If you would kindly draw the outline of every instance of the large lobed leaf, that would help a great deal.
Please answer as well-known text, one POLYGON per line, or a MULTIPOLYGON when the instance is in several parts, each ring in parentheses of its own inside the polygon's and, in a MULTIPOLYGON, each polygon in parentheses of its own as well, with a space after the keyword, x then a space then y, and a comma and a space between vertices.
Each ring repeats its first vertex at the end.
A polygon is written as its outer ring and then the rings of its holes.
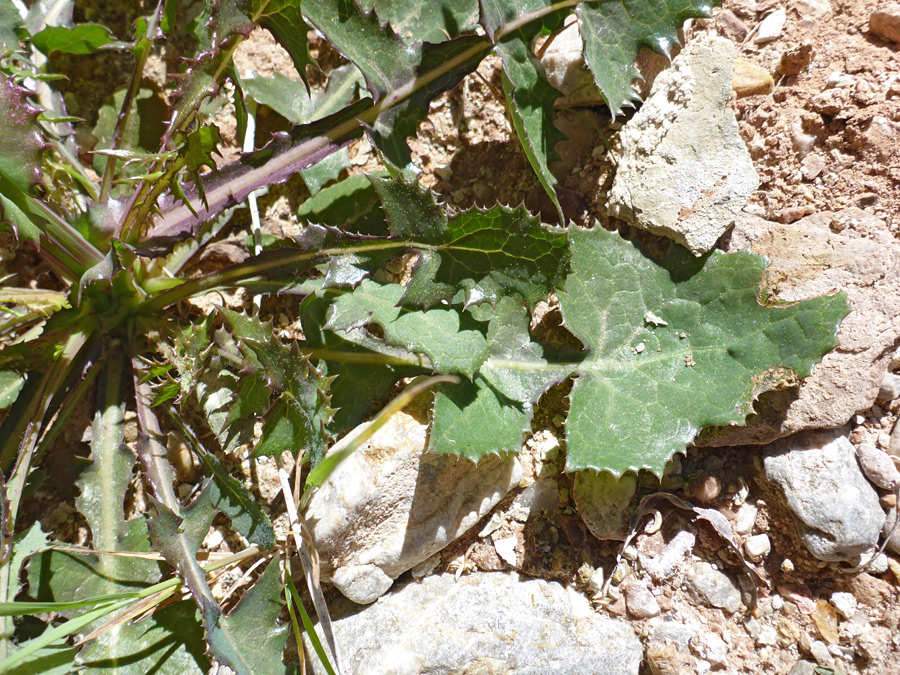
POLYGON ((579 5, 576 12, 581 21, 585 61, 592 72, 596 83, 614 116, 620 112, 623 106, 639 98, 630 84, 640 76, 634 65, 639 48, 645 46, 669 56, 672 46, 678 43, 677 31, 687 19, 708 16, 712 7, 720 5, 722 0, 610 0, 603 2, 586 2, 579 5))
POLYGON ((366 282, 333 304, 328 325, 332 328, 356 328, 365 320, 381 325, 385 344, 426 354, 437 371, 471 375, 471 379, 442 389, 436 398, 430 450, 464 455, 476 460, 488 453, 518 450, 530 424, 532 409, 545 389, 574 375, 567 426, 568 470, 592 468, 617 474, 646 469, 660 476, 668 459, 684 450, 703 426, 743 423, 760 391, 809 374, 815 363, 836 344, 837 327, 850 308, 843 293, 788 305, 764 305, 758 301, 765 260, 747 253, 727 255, 717 252, 699 260, 675 245, 665 259, 657 263, 635 245, 600 228, 569 231, 572 254, 571 272, 559 297, 565 325, 585 346, 583 354, 550 360, 528 334, 529 315, 521 299, 507 294, 488 313, 472 308, 477 317, 489 322, 487 331, 450 316, 458 306, 413 313, 395 306, 402 289, 366 282))

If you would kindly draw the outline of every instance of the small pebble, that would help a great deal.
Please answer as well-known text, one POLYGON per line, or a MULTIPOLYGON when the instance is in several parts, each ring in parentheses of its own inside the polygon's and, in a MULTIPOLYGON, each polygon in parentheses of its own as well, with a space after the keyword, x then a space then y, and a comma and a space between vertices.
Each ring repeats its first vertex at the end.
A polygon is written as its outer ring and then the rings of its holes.
POLYGON ((741 534, 749 534, 754 528, 758 513, 758 509, 753 503, 745 502, 739 509, 736 515, 733 528, 736 533, 741 534))
POLYGON ((836 592, 831 595, 830 600, 832 604, 843 618, 848 620, 853 617, 857 610, 857 603, 856 599, 851 593, 845 592, 836 592))
POLYGON ((717 499, 721 492, 721 485, 719 479, 714 476, 705 476, 696 482, 692 490, 692 496, 698 501, 702 503, 708 503, 717 499))
POLYGON ((869 480, 878 487, 887 490, 895 491, 900 485, 900 473, 889 455, 885 452, 868 443, 861 443, 856 450, 858 460, 863 471, 869 480))
POLYGON ((814 640, 810 646, 810 652, 813 657, 820 666, 825 666, 833 660, 827 647, 824 643, 818 640, 814 640))
POLYGON ((890 372, 885 374, 881 384, 877 398, 881 400, 890 401, 900 398, 900 376, 890 372))
POLYGON ((766 69, 738 57, 735 62, 732 83, 732 88, 739 98, 755 95, 765 95, 770 93, 774 90, 775 84, 773 78, 766 69))
POLYGON ((646 582, 636 580, 627 584, 625 588, 625 600, 628 613, 635 618, 641 619, 660 615, 661 609, 649 586, 646 582))
POLYGON ((786 22, 787 14, 785 8, 780 8, 767 15, 759 25, 758 30, 754 38, 755 43, 760 44, 776 40, 780 36, 786 22))
POLYGON ((750 560, 754 562, 759 562, 769 554, 771 550, 771 543, 767 534, 758 534, 747 539, 744 544, 745 553, 750 560))
POLYGON ((819 154, 811 154, 806 156, 801 163, 801 173, 804 179, 808 181, 812 181, 820 175, 824 169, 826 165, 824 157, 819 154))

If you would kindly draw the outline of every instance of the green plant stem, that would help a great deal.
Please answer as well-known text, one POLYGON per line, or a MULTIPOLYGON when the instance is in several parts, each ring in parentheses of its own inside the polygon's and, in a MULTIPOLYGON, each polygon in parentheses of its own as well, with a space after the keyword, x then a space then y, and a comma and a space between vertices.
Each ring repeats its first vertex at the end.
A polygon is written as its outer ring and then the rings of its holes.
MULTIPOLYGON (((17 514, 28 476, 31 472, 35 451, 42 431, 41 422, 49 410, 50 403, 56 393, 63 385, 78 354, 87 342, 88 334, 79 331, 71 335, 51 368, 44 377, 38 390, 38 394, 29 405, 22 417, 26 421, 21 440, 18 457, 7 485, 6 497, 9 501, 6 526, 10 531, 14 531, 17 514)), ((10 593, 11 571, 11 556, 0 567, 0 603, 8 601, 10 593)), ((0 661, 4 661, 8 653, 9 639, 11 635, 11 620, 3 617, 0 621, 0 661)), ((14 433, 11 440, 15 442, 16 434, 14 433)))
MULTIPOLYGON (((157 31, 164 4, 161 0, 147 24, 145 35, 139 40, 135 49, 138 53, 130 83, 119 113, 109 149, 117 150, 124 134, 128 120, 132 111, 133 104, 139 90, 145 65, 151 50, 153 36, 157 31)), ((115 172, 117 157, 109 155, 103 174, 98 202, 103 203, 107 201, 115 172)))

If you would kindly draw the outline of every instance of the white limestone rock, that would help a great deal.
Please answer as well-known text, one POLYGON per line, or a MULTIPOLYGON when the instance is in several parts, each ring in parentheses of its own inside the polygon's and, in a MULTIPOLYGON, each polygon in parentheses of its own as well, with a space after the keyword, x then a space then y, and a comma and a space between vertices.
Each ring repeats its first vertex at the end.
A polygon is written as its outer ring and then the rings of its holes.
POLYGON ((841 431, 804 432, 770 445, 764 464, 766 478, 780 487, 794 516, 801 541, 813 556, 823 561, 858 563, 861 555, 877 544, 885 518, 877 492, 866 479, 857 462, 855 448, 841 431))
POLYGON ((386 592, 397 577, 438 552, 473 526, 499 502, 521 480, 521 466, 515 457, 489 456, 476 465, 467 459, 448 455, 424 453, 427 427, 406 413, 397 413, 363 446, 341 464, 312 498, 305 512, 321 560, 323 578, 332 582, 342 593, 355 602, 363 604, 372 602, 386 592))
MULTIPOLYGON (((641 643, 627 622, 605 618, 593 611, 586 597, 555 582, 522 578, 516 573, 494 573, 466 575, 457 582, 451 574, 436 575, 408 584, 364 608, 339 600, 330 606, 336 641, 342 652, 344 673, 405 675, 465 673, 539 673, 543 675, 569 675, 573 673, 601 673, 605 675, 638 675, 643 656, 641 643)), ((319 675, 326 671, 312 658, 311 671, 319 675)))
POLYGON ((710 250, 731 224, 759 183, 750 155, 740 136, 734 114, 724 105, 730 96, 736 49, 729 40, 709 34, 702 34, 690 42, 673 61, 672 66, 657 77, 647 101, 621 131, 618 166, 608 201, 609 214, 655 233, 666 236, 685 246, 698 256, 710 250))

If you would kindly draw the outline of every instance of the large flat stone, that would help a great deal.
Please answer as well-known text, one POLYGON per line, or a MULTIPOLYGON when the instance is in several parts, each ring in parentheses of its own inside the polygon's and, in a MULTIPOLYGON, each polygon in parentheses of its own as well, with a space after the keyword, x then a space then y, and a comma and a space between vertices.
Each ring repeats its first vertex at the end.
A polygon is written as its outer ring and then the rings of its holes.
POLYGON ((820 212, 790 224, 774 223, 743 213, 736 223, 726 250, 730 252, 746 249, 770 259, 765 284, 776 300, 792 302, 843 290, 847 294, 853 308, 840 325, 837 347, 825 356, 798 388, 764 395, 756 405, 757 414, 749 418, 747 426, 704 431, 694 442, 699 445, 730 445, 767 443, 801 430, 842 427, 858 412, 869 409, 874 403, 894 352, 900 342, 900 246, 883 221, 858 208, 851 208, 838 213, 820 212))
MULTIPOLYGON (((524 580, 517 573, 477 573, 457 580, 448 574, 427 577, 421 582, 412 582, 364 608, 339 599, 332 608, 335 638, 342 652, 344 673, 388 675, 449 675, 459 673, 507 673, 519 675, 570 675, 576 673, 595 673, 605 675, 638 675, 643 655, 640 641, 627 623, 606 618, 593 611, 586 597, 557 583, 538 579, 524 580)), ((312 663, 312 671, 318 674, 325 672, 319 663, 312 663)))
POLYGON ((305 512, 321 560, 323 578, 330 581, 351 600, 360 603, 372 602, 386 592, 398 576, 438 552, 473 526, 499 502, 508 491, 519 483, 523 472, 518 460, 508 456, 490 456, 476 464, 464 458, 424 452, 428 427, 405 413, 397 413, 362 447, 344 461, 314 495, 305 512))
POLYGON ((731 224, 759 183, 751 158, 739 134, 735 117, 725 104, 730 96, 736 49, 729 40, 705 33, 692 40, 673 61, 672 66, 657 77, 647 101, 621 132, 618 166, 608 201, 609 214, 642 228, 670 238, 687 247, 697 256, 709 251, 731 224))

